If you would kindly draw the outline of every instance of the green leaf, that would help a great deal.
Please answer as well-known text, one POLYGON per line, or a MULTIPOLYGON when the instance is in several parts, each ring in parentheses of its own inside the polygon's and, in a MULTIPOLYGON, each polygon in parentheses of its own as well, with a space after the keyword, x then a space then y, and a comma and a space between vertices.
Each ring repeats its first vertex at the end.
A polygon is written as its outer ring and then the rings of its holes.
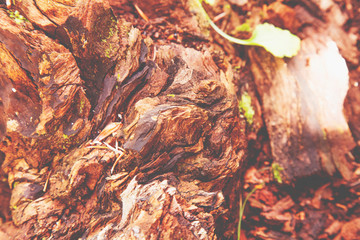
POLYGON ((248 40, 251 45, 256 45, 264 47, 264 48, 275 56, 280 58, 287 57, 291 57, 296 55, 300 48, 300 42, 301 42, 300 38, 294 35, 287 30, 284 30, 273 25, 268 23, 257 25, 254 31, 252 37, 248 40))
POLYGON ((205 0, 203 1, 212 6, 215 4, 215 0, 205 0))
POLYGON ((282 58, 285 57, 292 57, 296 55, 299 51, 301 42, 300 38, 290 32, 290 31, 279 28, 271 24, 267 23, 257 25, 250 39, 239 39, 231 36, 222 31, 210 18, 205 10, 202 6, 200 0, 198 0, 199 6, 202 10, 206 17, 210 25, 217 33, 231 42, 238 44, 245 45, 252 45, 261 46, 274 55, 274 56, 282 58))
POLYGON ((250 24, 248 23, 244 23, 240 25, 235 28, 235 31, 240 32, 250 32, 251 30, 250 24))

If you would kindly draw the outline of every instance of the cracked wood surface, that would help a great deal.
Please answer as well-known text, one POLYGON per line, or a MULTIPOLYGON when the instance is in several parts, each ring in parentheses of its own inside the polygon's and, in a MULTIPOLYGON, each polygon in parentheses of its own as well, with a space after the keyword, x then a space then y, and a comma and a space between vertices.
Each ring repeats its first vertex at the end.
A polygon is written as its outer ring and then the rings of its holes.
POLYGON ((1 214, 5 219, 0 228, 0 236, 16 239, 48 238, 65 239, 81 238, 90 239, 216 239, 215 228, 217 218, 229 210, 223 207, 224 197, 223 188, 240 168, 244 159, 246 145, 244 120, 240 118, 230 73, 219 69, 208 52, 203 52, 173 44, 156 46, 148 40, 142 40, 140 32, 124 20, 116 19, 107 1, 22 1, 14 6, 29 20, 17 25, 5 9, 0 8, 0 59, 1 109, 4 113, 0 123, 3 139, 0 147, 3 176, 7 176, 10 189, 1 184, 2 192, 11 191, 10 205, 11 216, 3 208, 1 214), (100 137, 95 138, 107 125, 111 126, 100 137))

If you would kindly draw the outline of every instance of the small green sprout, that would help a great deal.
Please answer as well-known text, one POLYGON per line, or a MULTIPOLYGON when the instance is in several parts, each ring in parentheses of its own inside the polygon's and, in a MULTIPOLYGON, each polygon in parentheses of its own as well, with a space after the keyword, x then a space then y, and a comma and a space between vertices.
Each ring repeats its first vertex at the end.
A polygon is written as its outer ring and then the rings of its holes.
POLYGON ((278 183, 282 183, 283 181, 282 182, 281 171, 282 171, 285 169, 282 167, 277 163, 272 163, 271 168, 273 177, 278 183))
POLYGON ((239 110, 243 113, 245 117, 247 122, 251 125, 253 122, 253 117, 255 113, 255 112, 251 104, 251 98, 247 92, 246 92, 242 94, 241 99, 239 102, 239 110))
POLYGON ((79 109, 79 114, 82 114, 85 107, 85 100, 83 99, 81 99, 79 109))
POLYGON ((20 14, 17 10, 13 11, 9 10, 9 12, 8 10, 10 18, 14 19, 15 23, 18 24, 25 23, 23 22, 28 21, 25 17, 20 14))
MULTIPOLYGON (((245 207, 246 204, 251 195, 257 191, 255 190, 262 189, 265 185, 265 183, 264 182, 260 182, 262 183, 256 185, 247 195, 243 203, 242 198, 240 195, 239 212, 239 219, 237 233, 238 233, 237 238, 237 240, 240 240, 241 236, 241 224, 245 207)), ((270 167, 266 167, 262 169, 258 170, 260 172, 266 170, 271 170, 272 175, 275 180, 279 183, 282 183, 281 172, 281 171, 285 170, 277 163, 272 163, 271 168, 270 167)))
POLYGON ((18 208, 15 204, 14 206, 10 206, 10 209, 15 210, 18 208))
POLYGON ((15 181, 13 184, 12 188, 14 188, 20 183, 17 181, 15 181))
POLYGON ((207 19, 211 27, 220 35, 231 42, 242 45, 251 45, 260 46, 264 48, 269 52, 275 56, 280 58, 287 57, 292 57, 296 55, 299 51, 301 42, 300 38, 290 32, 290 31, 279 28, 271 24, 267 23, 257 25, 250 38, 248 39, 239 39, 231 36, 222 31, 210 18, 205 10, 201 4, 201 0, 198 0, 200 8, 203 12, 207 19))
POLYGON ((256 190, 261 189, 263 188, 265 184, 263 183, 255 186, 247 195, 243 203, 241 195, 240 197, 239 216, 238 229, 237 234, 238 232, 237 240, 240 240, 241 236, 241 224, 246 204, 248 200, 253 193, 255 193, 256 190))

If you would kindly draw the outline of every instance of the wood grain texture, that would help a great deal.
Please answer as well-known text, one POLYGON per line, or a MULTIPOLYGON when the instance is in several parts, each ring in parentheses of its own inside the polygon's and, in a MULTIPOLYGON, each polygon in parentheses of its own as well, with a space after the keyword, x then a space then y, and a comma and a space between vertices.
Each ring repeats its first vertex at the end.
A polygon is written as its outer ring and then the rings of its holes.
POLYGON ((223 205, 225 197, 223 191, 227 183, 240 169, 244 160, 246 145, 244 120, 240 118, 236 97, 231 81, 231 74, 227 75, 216 66, 209 52, 201 52, 175 44, 156 46, 149 40, 142 40, 140 32, 124 20, 117 20, 106 1, 22 1, 17 7, 29 21, 17 25, 4 9, 0 9, 0 63, 1 109, 5 115, 0 123, 5 137, 0 147, 2 168, 10 189, 1 186, 2 193, 11 191, 11 198, 4 196, 9 202, 12 221, 7 222, 9 228, 0 228, 0 236, 9 236, 14 239, 52 238, 59 239, 85 238, 90 239, 179 239, 216 239, 215 228, 217 218, 228 211, 223 205), (100 138, 99 142, 92 141, 109 123, 123 121, 100 138))

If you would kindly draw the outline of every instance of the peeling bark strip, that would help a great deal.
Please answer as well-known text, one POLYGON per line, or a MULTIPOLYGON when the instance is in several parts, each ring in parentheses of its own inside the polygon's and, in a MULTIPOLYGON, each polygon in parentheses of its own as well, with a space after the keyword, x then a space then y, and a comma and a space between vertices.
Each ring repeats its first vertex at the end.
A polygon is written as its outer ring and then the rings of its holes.
POLYGON ((332 176, 339 172, 345 179, 349 179, 352 174, 346 155, 355 145, 348 126, 343 114, 343 105, 349 83, 348 69, 345 60, 357 64, 358 59, 355 41, 342 29, 347 19, 337 4, 323 4, 317 1, 304 1, 305 6, 299 5, 291 9, 284 8, 280 2, 272 4, 272 16, 269 22, 278 20, 277 16, 288 15, 284 24, 294 22, 297 28, 302 28, 302 32, 298 34, 302 39, 302 45, 299 54, 290 60, 276 59, 260 49, 250 49, 251 69, 253 73, 257 89, 262 99, 265 120, 269 134, 274 159, 285 168, 285 174, 290 181, 316 174, 326 174, 332 176), (318 13, 324 14, 319 18, 318 13))
POLYGON ((332 176, 338 171, 345 179, 349 179, 352 173, 345 155, 355 146, 347 123, 343 114, 343 104, 348 88, 348 71, 345 61, 341 56, 334 41, 328 37, 312 31, 312 37, 308 37, 302 41, 302 48, 298 55, 287 62, 282 59, 276 59, 260 49, 250 51, 250 56, 252 63, 252 69, 257 87, 263 101, 264 115, 271 142, 272 153, 276 161, 280 163, 285 169, 285 174, 289 181, 308 176, 325 173, 332 176))
POLYGON ((154 46, 147 40, 143 41, 138 30, 125 21, 117 21, 107 1, 20 1, 14 7, 29 20, 17 25, 5 9, 0 9, 0 110, 4 113, 0 119, 0 132, 6 136, 0 146, 2 161, 1 168, 5 173, 12 192, 10 202, 12 220, 0 225, 0 236, 8 236, 12 239, 54 238, 59 239, 134 239, 216 239, 215 224, 217 217, 228 210, 223 207, 224 197, 222 191, 226 183, 238 170, 243 162, 246 143, 244 139, 245 125, 244 120, 239 118, 237 102, 231 82, 216 65, 208 52, 202 52, 176 45, 154 46), (118 121, 120 113, 124 123, 115 123, 102 134, 98 143, 92 141, 109 123, 118 121))

